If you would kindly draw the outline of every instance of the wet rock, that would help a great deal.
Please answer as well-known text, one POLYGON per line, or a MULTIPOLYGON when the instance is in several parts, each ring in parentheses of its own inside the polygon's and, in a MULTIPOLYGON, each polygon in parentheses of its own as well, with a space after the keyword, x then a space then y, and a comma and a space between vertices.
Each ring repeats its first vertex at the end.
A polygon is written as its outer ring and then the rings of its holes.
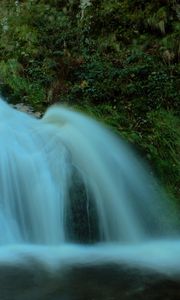
POLYGON ((175 300, 180 298, 180 279, 170 277, 148 270, 135 268, 124 266, 119 267, 117 266, 107 265, 107 266, 76 268, 71 273, 69 279, 69 290, 73 291, 73 294, 69 295, 71 300, 81 300, 85 299, 90 300, 92 299, 97 300, 136 300, 134 299, 143 300, 175 300))
POLYGON ((28 114, 33 115, 37 118, 39 118, 43 115, 42 114, 41 112, 35 112, 33 108, 31 106, 23 104, 24 103, 20 103, 16 104, 13 105, 13 103, 11 106, 16 109, 22 112, 24 112, 28 114))
POLYGON ((97 266, 93 265, 79 266, 72 266, 65 269, 60 269, 53 273, 42 266, 35 263, 33 263, 28 266, 23 266, 19 265, 15 266, 0 266, 0 299, 3 300, 84 300, 167 300, 180 300, 180 278, 161 274, 150 270, 137 268, 124 265, 119 266, 112 264, 97 266))

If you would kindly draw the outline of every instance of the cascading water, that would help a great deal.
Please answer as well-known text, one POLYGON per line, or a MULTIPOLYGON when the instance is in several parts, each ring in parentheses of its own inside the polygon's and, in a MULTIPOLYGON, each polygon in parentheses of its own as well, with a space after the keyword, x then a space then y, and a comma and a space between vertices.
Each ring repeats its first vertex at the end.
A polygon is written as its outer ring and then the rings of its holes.
POLYGON ((1 244, 23 243, 58 244, 65 242, 68 238, 68 233, 65 220, 68 213, 69 191, 72 175, 73 165, 80 172, 87 189, 91 191, 93 204, 97 212, 98 224, 101 240, 112 242, 138 242, 157 234, 166 235, 172 221, 167 219, 167 211, 160 198, 161 196, 157 186, 125 144, 96 122, 76 112, 60 107, 51 107, 42 120, 37 120, 13 109, 1 101, 0 106, 1 121, 0 126, 0 173, 1 207, 0 218, 1 244))
POLYGON ((130 263, 135 262, 141 265, 150 266, 156 269, 166 269, 180 272, 179 254, 180 242, 174 239, 176 235, 176 226, 173 220, 174 216, 167 199, 153 178, 150 171, 146 169, 129 147, 107 129, 95 121, 81 114, 60 106, 54 106, 49 109, 41 120, 36 119, 12 108, 2 100, 0 100, 0 245, 0 265, 4 258, 7 262, 12 254, 16 255, 22 251, 42 257, 44 252, 44 260, 49 263, 54 255, 61 265, 64 261, 77 263, 88 262, 95 260, 100 262, 104 260, 115 261, 122 260, 130 263), (79 222, 78 228, 81 228, 81 220, 84 216, 87 223, 85 233, 90 235, 90 240, 94 240, 91 235, 97 235, 95 239, 98 243, 88 246, 72 244, 76 240, 72 228, 79 222), (81 208, 76 217, 76 206, 80 204, 81 208), (170 255, 173 250, 174 256, 170 255))
POLYGON ((60 143, 48 128, 44 131, 41 127, 40 122, 25 115, 17 112, 1 102, 0 113, 0 142, 1 146, 0 151, 0 184, 1 196, 0 203, 1 207, 0 222, 0 233, 1 231, 0 242, 4 245, 10 243, 38 243, 51 244, 59 243, 64 241, 64 204, 66 196, 67 174, 68 170, 67 163, 67 151, 62 143, 60 143))

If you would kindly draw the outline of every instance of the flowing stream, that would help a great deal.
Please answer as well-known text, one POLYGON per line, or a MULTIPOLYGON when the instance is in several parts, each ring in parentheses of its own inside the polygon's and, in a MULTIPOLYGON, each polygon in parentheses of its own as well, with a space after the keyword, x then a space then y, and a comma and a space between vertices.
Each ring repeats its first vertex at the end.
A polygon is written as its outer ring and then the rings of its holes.
POLYGON ((174 212, 166 196, 154 179, 148 167, 137 157, 126 143, 97 122, 82 114, 61 106, 50 107, 42 119, 37 119, 24 113, 17 111, 0 99, 0 268, 4 265, 13 265, 22 264, 28 261, 28 257, 33 258, 54 272, 66 266, 87 264, 118 263, 125 263, 155 270, 169 274, 180 274, 180 241, 174 212))

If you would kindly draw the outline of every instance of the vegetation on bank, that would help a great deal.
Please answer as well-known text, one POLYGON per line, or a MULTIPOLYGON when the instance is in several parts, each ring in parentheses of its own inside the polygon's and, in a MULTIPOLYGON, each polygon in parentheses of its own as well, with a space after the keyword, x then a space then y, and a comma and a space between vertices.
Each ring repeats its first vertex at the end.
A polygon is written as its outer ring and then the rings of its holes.
POLYGON ((178 197, 180 193, 180 185, 179 181, 180 169, 179 155, 180 151, 180 95, 179 91, 180 81, 178 75, 180 71, 179 61, 180 57, 180 6, 176 0, 123 0, 119 1, 109 0, 47 0, 23 0, 19 1, 9 0, 2 0, 0 14, 0 87, 1 93, 14 103, 22 102, 29 104, 38 110, 44 111, 48 106, 56 102, 67 103, 96 117, 109 125, 137 147, 150 162, 158 176, 165 185, 172 196, 178 197))

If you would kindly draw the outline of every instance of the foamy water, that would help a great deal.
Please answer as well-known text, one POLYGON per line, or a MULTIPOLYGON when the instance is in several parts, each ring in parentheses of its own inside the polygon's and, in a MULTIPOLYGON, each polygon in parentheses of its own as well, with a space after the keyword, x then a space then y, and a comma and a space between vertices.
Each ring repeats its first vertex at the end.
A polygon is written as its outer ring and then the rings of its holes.
MULTIPOLYGON (((180 274, 180 241, 178 237, 176 225, 173 219, 173 214, 168 200, 144 165, 127 145, 99 123, 81 114, 60 106, 50 108, 41 121, 22 113, 15 111, 0 99, 0 241, 0 266, 7 265, 27 264, 31 258, 47 267, 52 271, 76 264, 128 263, 133 266, 145 267, 170 274, 180 274), (69 243, 71 226, 67 226, 66 221, 68 210, 67 203, 71 202, 69 191, 72 181, 73 168, 76 168, 81 176, 87 191, 93 195, 89 200, 87 195, 86 215, 90 214, 88 201, 93 201, 93 206, 96 211, 99 234, 99 243, 89 246, 69 243)), ((78 200, 81 201, 81 194, 78 200)))
POLYGON ((71 244, 62 246, 24 245, 20 245, 2 246, 0 249, 0 267, 9 265, 12 266, 27 266, 31 264, 31 261, 37 265, 42 267, 50 272, 54 273, 65 270, 69 267, 77 266, 81 266, 109 264, 116 264, 117 268, 122 265, 126 265, 131 267, 144 268, 164 274, 169 275, 180 275, 180 240, 158 240, 131 246, 116 244, 105 245, 101 244, 94 246, 86 246, 71 244))

